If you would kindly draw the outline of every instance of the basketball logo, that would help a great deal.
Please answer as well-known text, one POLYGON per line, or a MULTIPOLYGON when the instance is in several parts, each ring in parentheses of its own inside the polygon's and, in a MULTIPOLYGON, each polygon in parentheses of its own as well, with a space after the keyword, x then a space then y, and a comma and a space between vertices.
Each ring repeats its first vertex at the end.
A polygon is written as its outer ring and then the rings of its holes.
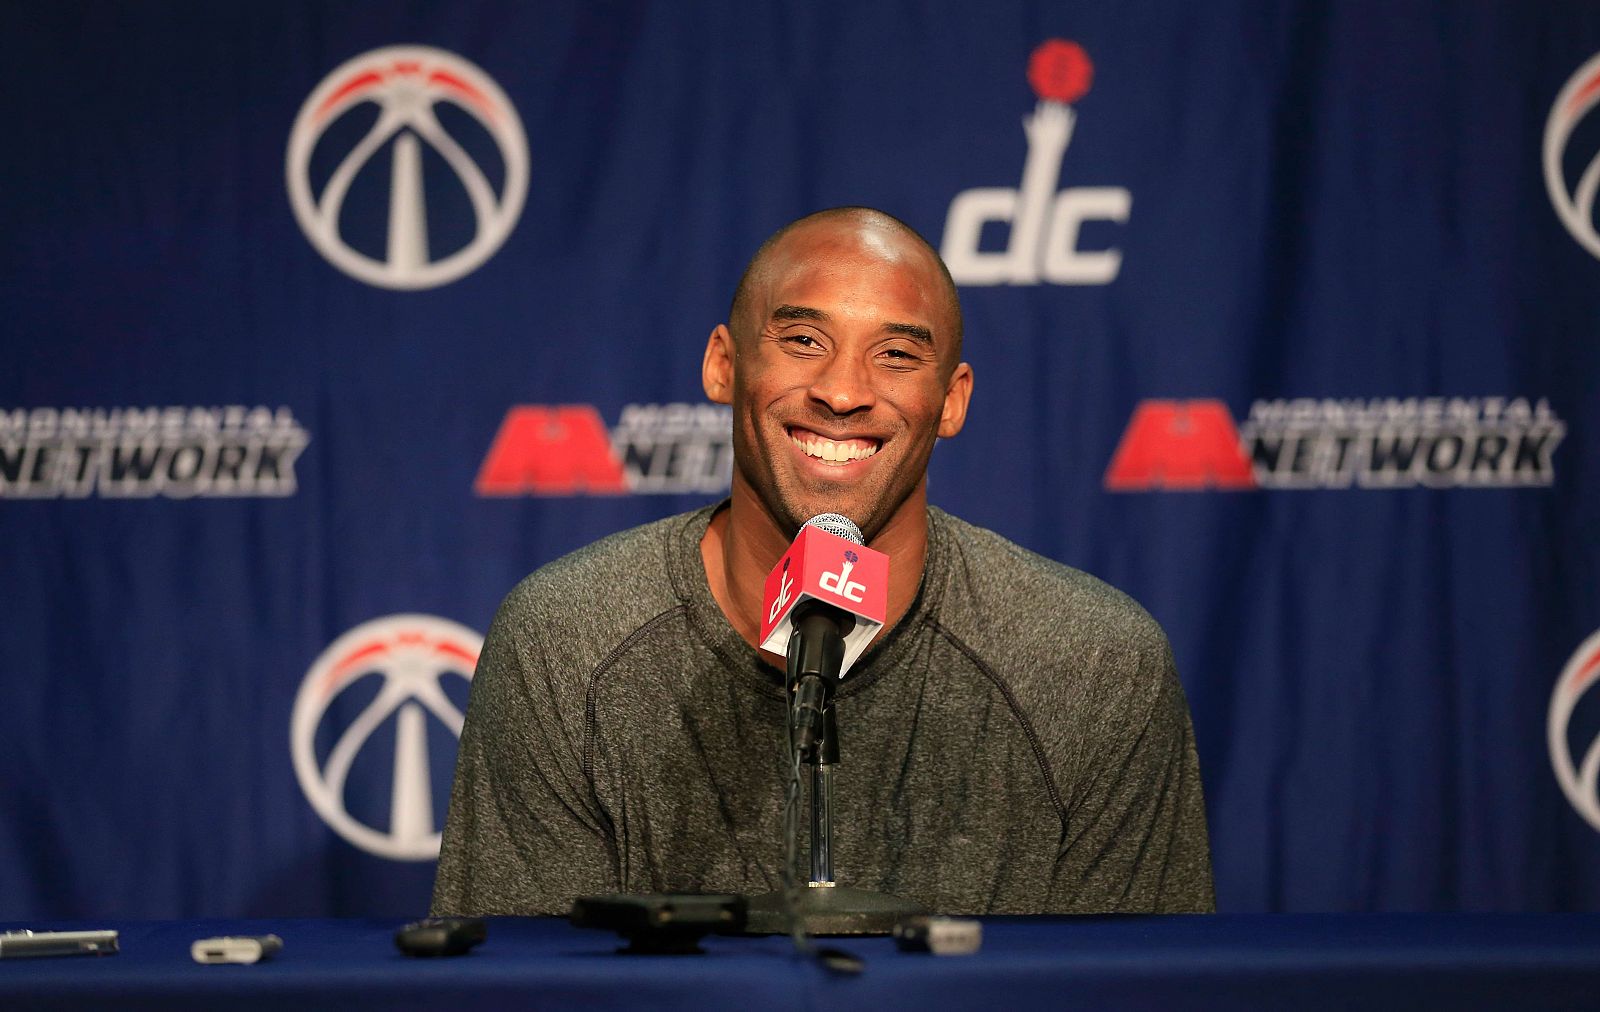
POLYGON ((1600 677, 1600 630, 1586 640, 1571 657, 1563 670, 1552 694, 1548 715, 1548 742, 1552 765, 1563 792, 1571 804, 1596 830, 1600 830, 1600 736, 1574 744, 1572 738, 1572 718, 1575 710, 1600 677))
POLYGON ((428 860, 438 856, 441 837, 434 801, 435 768, 445 777, 453 770, 453 756, 436 758, 429 746, 429 717, 458 739, 465 717, 445 689, 446 677, 471 681, 483 637, 463 625, 426 614, 396 614, 367 622, 343 634, 316 658, 301 684, 291 718, 291 750, 296 777, 311 804, 325 822, 351 844, 378 856, 401 860, 428 860), (389 798, 387 825, 380 827, 351 814, 348 794, 352 771, 366 752, 381 752, 362 763, 368 779, 386 780, 389 798), (371 744, 381 733, 393 743, 386 751, 371 744), (347 692, 357 699, 353 705, 335 706, 347 692))
POLYGON ((287 185, 295 218, 314 247, 338 269, 369 284, 392 289, 425 289, 452 282, 481 266, 507 239, 520 216, 528 185, 528 146, 516 110, 495 82, 470 62, 442 50, 421 46, 391 46, 365 53, 336 68, 313 91, 302 107, 291 130, 286 162, 287 185), (445 235, 430 235, 429 195, 453 187, 460 190, 471 221, 432 222, 450 225, 445 235), (360 192, 373 218, 387 213, 386 225, 356 237, 346 205, 360 192), (488 144, 472 146, 470 135, 490 137, 499 164, 485 171, 488 144), (360 110, 372 119, 363 133, 360 110), (378 194, 387 185, 387 200, 378 194))

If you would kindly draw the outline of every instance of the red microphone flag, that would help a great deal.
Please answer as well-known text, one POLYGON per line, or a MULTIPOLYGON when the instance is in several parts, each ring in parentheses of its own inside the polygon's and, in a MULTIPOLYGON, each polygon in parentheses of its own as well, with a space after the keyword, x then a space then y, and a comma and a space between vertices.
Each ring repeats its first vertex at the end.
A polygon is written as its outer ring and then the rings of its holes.
POLYGON ((856 616, 856 626, 845 638, 845 649, 841 675, 847 672, 886 621, 888 556, 814 526, 805 526, 767 578, 763 593, 761 649, 784 656, 792 628, 791 616, 798 602, 812 597, 856 616))

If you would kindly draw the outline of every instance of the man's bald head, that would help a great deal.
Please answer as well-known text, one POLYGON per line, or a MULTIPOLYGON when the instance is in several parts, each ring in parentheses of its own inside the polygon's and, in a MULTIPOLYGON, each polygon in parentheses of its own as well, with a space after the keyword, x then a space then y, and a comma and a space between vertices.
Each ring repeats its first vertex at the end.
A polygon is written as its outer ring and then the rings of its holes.
POLYGON ((876 209, 860 206, 845 206, 815 212, 785 225, 765 240, 749 262, 736 289, 729 312, 729 327, 736 340, 742 342, 759 328, 761 321, 750 319, 752 313, 760 312, 760 308, 752 304, 772 265, 782 252, 786 240, 798 232, 821 226, 832 226, 868 234, 875 232, 905 240, 923 254, 937 268, 937 276, 943 289, 952 341, 952 351, 947 368, 960 361, 963 323, 957 288, 946 266, 934 248, 916 231, 900 219, 876 209))

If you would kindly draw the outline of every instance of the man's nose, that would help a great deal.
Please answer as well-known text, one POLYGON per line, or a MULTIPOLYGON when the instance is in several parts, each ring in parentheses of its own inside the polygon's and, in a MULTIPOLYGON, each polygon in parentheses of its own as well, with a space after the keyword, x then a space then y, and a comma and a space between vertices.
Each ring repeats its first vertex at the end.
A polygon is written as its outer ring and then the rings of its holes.
POLYGON ((812 398, 824 404, 831 412, 842 415, 871 408, 875 401, 870 365, 851 356, 834 355, 830 357, 820 368, 808 391, 812 398))

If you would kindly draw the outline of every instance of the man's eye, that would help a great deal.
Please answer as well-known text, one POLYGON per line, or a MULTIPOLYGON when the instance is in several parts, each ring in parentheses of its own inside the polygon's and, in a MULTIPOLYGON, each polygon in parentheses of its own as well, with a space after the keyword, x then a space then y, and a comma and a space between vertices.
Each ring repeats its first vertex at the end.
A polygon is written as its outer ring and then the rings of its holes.
POLYGON ((882 354, 892 365, 901 366, 916 363, 922 360, 921 355, 909 349, 894 347, 883 349, 882 354))

